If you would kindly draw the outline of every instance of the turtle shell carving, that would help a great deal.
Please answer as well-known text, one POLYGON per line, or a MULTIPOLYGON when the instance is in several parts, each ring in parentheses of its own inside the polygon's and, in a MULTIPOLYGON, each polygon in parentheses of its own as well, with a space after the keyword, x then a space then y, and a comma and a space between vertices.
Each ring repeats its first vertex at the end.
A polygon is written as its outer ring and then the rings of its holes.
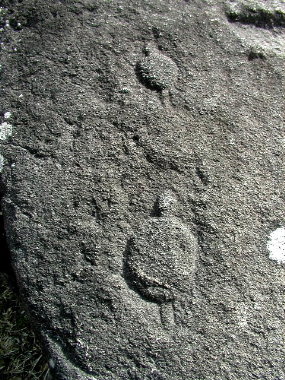
POLYGON ((176 200, 171 196, 165 194, 157 200, 158 208, 157 216, 151 218, 144 223, 137 231, 135 235, 130 239, 128 248, 126 264, 127 268, 128 279, 134 289, 142 296, 148 300, 159 304, 172 303, 182 294, 187 292, 192 288, 196 257, 197 255, 197 242, 195 237, 189 228, 182 223, 179 219, 172 215, 172 211, 175 206, 176 200))

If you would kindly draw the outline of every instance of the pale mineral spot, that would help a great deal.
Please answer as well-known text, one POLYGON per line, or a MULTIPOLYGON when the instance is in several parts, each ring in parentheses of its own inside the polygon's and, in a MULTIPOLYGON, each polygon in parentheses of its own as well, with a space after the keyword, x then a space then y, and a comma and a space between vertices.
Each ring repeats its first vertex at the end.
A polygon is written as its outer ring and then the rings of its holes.
POLYGON ((10 118, 12 114, 10 114, 12 113, 8 111, 4 113, 4 119, 6 120, 10 118))
POLYGON ((275 230, 275 231, 271 232, 267 245, 267 247, 269 251, 269 258, 278 262, 278 264, 285 263, 285 229, 284 227, 280 227, 275 230))
POLYGON ((0 124, 0 140, 5 140, 12 135, 12 126, 11 124, 7 122, 2 122, 4 123, 0 124))

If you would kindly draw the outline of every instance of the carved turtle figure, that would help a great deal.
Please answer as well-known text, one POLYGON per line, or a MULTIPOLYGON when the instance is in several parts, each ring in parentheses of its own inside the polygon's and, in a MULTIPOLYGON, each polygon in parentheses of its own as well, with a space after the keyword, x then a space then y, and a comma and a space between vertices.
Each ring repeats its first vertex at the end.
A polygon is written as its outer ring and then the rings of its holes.
POLYGON ((197 244, 196 239, 192 232, 177 218, 173 214, 177 202, 174 196, 170 192, 166 192, 158 197, 156 206, 156 215, 145 222, 138 230, 135 236, 130 239, 126 263, 128 276, 133 288, 146 299, 161 305, 161 319, 163 324, 167 325, 175 323, 173 309, 173 304, 180 295, 189 291, 192 286, 197 250, 197 244))
POLYGON ((152 45, 148 45, 145 49, 145 56, 142 60, 138 62, 136 67, 137 73, 141 81, 148 87, 153 90, 162 91, 171 87, 177 81, 178 73, 178 69, 174 61, 169 57, 165 55, 157 49, 155 49, 152 45))

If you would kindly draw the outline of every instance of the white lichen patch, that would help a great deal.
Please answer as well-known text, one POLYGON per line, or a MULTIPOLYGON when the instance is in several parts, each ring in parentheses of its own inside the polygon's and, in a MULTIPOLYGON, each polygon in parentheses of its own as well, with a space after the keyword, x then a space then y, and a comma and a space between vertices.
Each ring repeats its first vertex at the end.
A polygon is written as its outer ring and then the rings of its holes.
POLYGON ((10 113, 12 112, 7 111, 9 112, 5 112, 4 115, 4 119, 6 120, 10 118, 12 114, 10 113))
POLYGON ((12 126, 11 124, 7 122, 2 122, 4 123, 0 124, 0 140, 5 140, 11 136, 12 134, 12 126))
POLYGON ((285 263, 285 228, 283 227, 279 227, 274 231, 270 234, 269 239, 267 245, 267 247, 269 251, 269 258, 278 262, 278 264, 285 263))

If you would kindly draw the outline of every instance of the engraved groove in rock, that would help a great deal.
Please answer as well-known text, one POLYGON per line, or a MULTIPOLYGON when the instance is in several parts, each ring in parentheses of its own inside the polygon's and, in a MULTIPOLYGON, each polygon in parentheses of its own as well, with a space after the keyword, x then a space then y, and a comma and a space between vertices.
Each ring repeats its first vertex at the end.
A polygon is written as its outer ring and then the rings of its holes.
POLYGON ((149 301, 160 304, 161 322, 165 327, 172 326, 175 322, 175 317, 173 309, 173 303, 179 300, 180 296, 188 291, 192 288, 193 276, 197 251, 197 246, 196 239, 187 226, 171 214, 176 204, 176 200, 169 192, 165 192, 162 196, 158 197, 154 215, 139 228, 135 236, 131 238, 128 244, 125 263, 125 278, 131 288, 137 292, 144 298, 149 301))
POLYGON ((226 11, 227 18, 231 22, 236 22, 247 25, 253 25, 259 28, 269 29, 276 28, 285 28, 285 13, 280 9, 270 9, 261 5, 249 4, 242 4, 237 7, 229 7, 226 11))

